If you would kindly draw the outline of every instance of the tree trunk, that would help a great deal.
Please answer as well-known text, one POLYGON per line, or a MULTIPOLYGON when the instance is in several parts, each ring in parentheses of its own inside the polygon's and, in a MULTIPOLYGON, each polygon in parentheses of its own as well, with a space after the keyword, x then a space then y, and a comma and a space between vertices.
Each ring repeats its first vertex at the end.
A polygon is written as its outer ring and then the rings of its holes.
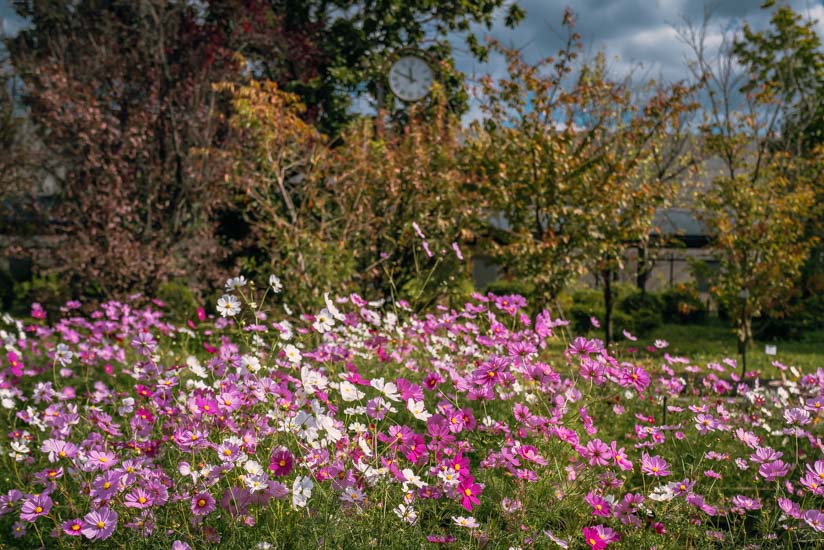
POLYGON ((613 273, 611 268, 607 268, 602 273, 604 281, 603 291, 605 311, 604 324, 604 334, 605 346, 609 346, 613 339, 612 326, 613 295, 612 292, 612 277, 613 273))
POLYGON ((646 285, 651 271, 649 267, 647 258, 648 254, 647 245, 640 245, 638 248, 638 254, 636 276, 636 282, 637 288, 641 291, 642 297, 645 301, 646 295, 646 285))

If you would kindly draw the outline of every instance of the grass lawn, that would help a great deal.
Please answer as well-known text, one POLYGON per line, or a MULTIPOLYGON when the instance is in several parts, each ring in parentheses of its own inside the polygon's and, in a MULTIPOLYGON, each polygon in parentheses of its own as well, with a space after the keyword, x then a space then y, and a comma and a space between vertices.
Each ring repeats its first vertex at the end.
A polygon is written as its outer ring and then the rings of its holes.
MULTIPOLYGON (((727 323, 716 318, 712 318, 703 324, 663 324, 648 335, 640 338, 634 343, 622 339, 618 344, 619 348, 646 346, 659 339, 667 341, 670 345, 665 349, 670 355, 688 357, 696 365, 703 366, 710 362, 717 362, 726 357, 740 361, 735 332, 727 323)), ((747 371, 759 370, 764 378, 780 378, 781 371, 771 364, 776 360, 787 366, 794 366, 806 373, 813 372, 819 367, 824 368, 824 330, 806 333, 801 340, 792 340, 767 342, 758 340, 752 343, 747 356, 747 371), (764 353, 767 344, 776 346, 776 355, 771 356, 764 353)), ((592 328, 587 335, 591 338, 604 338, 601 330, 592 328)), ((566 341, 555 340, 550 346, 556 346, 560 352, 565 348, 566 341)))
MULTIPOLYGON (((728 357, 740 360, 737 348, 736 335, 727 323, 717 319, 711 319, 704 325, 690 325, 666 324, 653 331, 646 340, 664 339, 670 343, 668 350, 671 355, 685 356, 700 364, 728 357)), ((795 366, 803 372, 811 372, 820 367, 824 368, 824 331, 809 332, 800 340, 768 342, 754 341, 747 356, 747 370, 759 370, 767 377, 778 375, 779 371, 770 364, 776 360, 787 366, 795 366), (770 356, 765 353, 766 344, 776 345, 776 356, 770 356)))

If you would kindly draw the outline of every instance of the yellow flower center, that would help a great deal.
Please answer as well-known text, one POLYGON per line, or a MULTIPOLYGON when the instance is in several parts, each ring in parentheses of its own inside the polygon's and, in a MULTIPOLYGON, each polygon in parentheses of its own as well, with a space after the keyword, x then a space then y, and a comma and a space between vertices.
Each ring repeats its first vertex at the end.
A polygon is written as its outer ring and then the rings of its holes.
POLYGON ((145 497, 142 496, 138 498, 138 502, 141 504, 145 504, 147 500, 145 497))
POLYGON ((199 507, 203 507, 207 504, 206 503, 205 499, 199 499, 197 503, 197 504, 199 507))
POLYGON ((96 525, 98 529, 102 529, 105 527, 105 523, 101 521, 98 521, 96 525))
POLYGON ((35 513, 41 513, 43 510, 43 508, 39 506, 38 506, 34 509, 35 513))

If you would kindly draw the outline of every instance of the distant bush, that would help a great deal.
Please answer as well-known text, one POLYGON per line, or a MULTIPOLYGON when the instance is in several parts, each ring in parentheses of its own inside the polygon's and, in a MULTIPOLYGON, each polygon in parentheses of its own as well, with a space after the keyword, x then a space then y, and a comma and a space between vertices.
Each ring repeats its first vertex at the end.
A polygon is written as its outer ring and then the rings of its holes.
POLYGON ((662 324, 662 318, 663 300, 659 294, 635 290, 621 299, 618 303, 616 308, 619 314, 614 316, 614 327, 616 335, 621 335, 624 329, 636 335, 646 335, 662 324))
MULTIPOLYGON (((622 332, 625 330, 636 335, 646 335, 662 323, 662 312, 663 302, 659 295, 652 293, 641 294, 633 285, 618 284, 614 286, 616 306, 613 311, 613 325, 615 338, 619 339, 623 337, 622 332)), ((603 300, 603 292, 598 289, 582 289, 573 293, 572 298, 573 303, 569 310, 569 319, 576 333, 585 333, 592 328, 591 320, 593 316, 603 323, 605 316, 605 310, 603 300)))
POLYGON ((694 285, 680 284, 664 292, 660 295, 662 302, 662 313, 664 322, 673 323, 700 323, 705 321, 707 317, 707 307, 701 300, 697 289, 694 285))
POLYGON ((806 332, 824 329, 824 296, 816 294, 802 299, 798 299, 796 303, 791 303, 789 311, 782 312, 782 314, 772 313, 753 319, 753 334, 760 340, 796 340, 802 338, 806 332))
POLYGON ((166 315, 171 319, 178 322, 183 322, 189 319, 193 319, 197 313, 198 303, 192 290, 186 283, 177 281, 169 281, 159 285, 157 296, 164 304, 166 315))

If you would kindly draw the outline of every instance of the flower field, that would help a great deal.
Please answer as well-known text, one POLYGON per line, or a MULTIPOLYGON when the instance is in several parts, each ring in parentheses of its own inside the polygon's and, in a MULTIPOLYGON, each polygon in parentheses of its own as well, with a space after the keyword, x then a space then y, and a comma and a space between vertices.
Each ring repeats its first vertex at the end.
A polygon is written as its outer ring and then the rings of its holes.
POLYGON ((0 393, 2 440, 0 495, 0 539, 11 548, 206 548, 232 544, 238 548, 555 548, 675 548, 812 547, 824 541, 824 456, 819 422, 824 401, 824 369, 805 373, 778 363, 781 379, 761 380, 757 371, 740 378, 734 358, 701 365, 668 353, 666 342, 633 342, 607 350, 600 341, 568 335, 566 323, 543 312, 531 319, 520 296, 476 295, 458 311, 440 307, 428 314, 415 314, 406 303, 370 303, 355 295, 330 299, 316 315, 294 316, 278 302, 281 281, 273 277, 264 291, 240 277, 231 280, 213 315, 202 310, 184 326, 165 322, 162 303, 134 296, 132 302, 107 302, 87 315, 78 303, 68 303, 55 324, 36 303, 27 321, 3 317, 0 393))

